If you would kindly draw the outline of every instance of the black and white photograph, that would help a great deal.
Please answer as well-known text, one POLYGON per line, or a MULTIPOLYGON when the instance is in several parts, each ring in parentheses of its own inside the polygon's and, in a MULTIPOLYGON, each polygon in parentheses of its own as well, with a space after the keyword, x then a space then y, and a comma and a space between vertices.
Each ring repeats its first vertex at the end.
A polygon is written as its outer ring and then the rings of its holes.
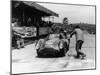
POLYGON ((11 34, 10 39, 11 37, 11 74, 24 74, 22 75, 28 74, 41 73, 60 72, 88 70, 95 70, 96 68, 96 6, 94 5, 89 5, 60 3, 46 2, 32 1, 12 0, 11 1, 11 27, 10 25, 11 34))

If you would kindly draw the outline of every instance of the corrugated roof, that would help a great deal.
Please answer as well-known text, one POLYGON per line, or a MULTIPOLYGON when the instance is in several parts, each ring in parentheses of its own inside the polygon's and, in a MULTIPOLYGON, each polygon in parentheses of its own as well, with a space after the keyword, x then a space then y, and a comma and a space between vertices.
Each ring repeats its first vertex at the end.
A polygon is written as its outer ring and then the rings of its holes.
POLYGON ((46 13, 47 14, 51 15, 49 16, 54 16, 58 17, 60 16, 56 13, 40 5, 35 2, 29 1, 23 1, 19 2, 19 4, 16 5, 20 5, 20 3, 23 3, 26 5, 31 6, 29 7, 33 7, 38 10, 46 13))
POLYGON ((32 2, 28 1, 30 2, 26 1, 24 2, 22 2, 30 6, 34 7, 39 10, 45 12, 49 14, 51 14, 51 16, 56 16, 56 17, 60 16, 56 13, 40 5, 35 2, 32 2))

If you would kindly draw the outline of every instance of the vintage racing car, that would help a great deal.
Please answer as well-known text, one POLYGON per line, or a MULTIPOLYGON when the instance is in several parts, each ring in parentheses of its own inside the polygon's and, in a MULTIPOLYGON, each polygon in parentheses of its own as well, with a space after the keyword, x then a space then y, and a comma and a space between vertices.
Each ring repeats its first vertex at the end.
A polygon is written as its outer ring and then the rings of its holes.
POLYGON ((65 55, 68 50, 68 40, 66 39, 59 39, 59 34, 51 34, 46 37, 46 38, 38 40, 38 42, 36 44, 36 48, 37 56, 40 57, 49 57, 47 56, 52 57, 56 57, 65 56, 65 55))

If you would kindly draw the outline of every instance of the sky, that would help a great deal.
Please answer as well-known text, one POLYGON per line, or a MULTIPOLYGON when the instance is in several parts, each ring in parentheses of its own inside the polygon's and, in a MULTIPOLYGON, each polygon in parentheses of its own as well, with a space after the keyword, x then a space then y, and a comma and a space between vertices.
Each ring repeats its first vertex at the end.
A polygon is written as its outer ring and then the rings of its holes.
POLYGON ((82 23, 95 24, 95 7, 93 6, 86 6, 74 5, 62 4, 58 4, 44 3, 37 3, 57 13, 58 15, 59 13, 59 17, 55 17, 54 20, 54 22, 57 22, 62 23, 63 18, 66 17, 68 18, 70 24, 71 23, 80 23, 81 22, 82 23))

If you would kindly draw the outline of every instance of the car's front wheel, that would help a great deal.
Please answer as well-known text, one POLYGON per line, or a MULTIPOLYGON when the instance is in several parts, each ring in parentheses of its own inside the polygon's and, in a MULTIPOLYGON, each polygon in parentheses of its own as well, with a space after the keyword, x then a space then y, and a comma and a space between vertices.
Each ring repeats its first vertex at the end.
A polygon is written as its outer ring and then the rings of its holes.
POLYGON ((68 46, 66 41, 62 40, 60 41, 58 47, 59 45, 60 54, 61 56, 65 56, 68 50, 68 46))

